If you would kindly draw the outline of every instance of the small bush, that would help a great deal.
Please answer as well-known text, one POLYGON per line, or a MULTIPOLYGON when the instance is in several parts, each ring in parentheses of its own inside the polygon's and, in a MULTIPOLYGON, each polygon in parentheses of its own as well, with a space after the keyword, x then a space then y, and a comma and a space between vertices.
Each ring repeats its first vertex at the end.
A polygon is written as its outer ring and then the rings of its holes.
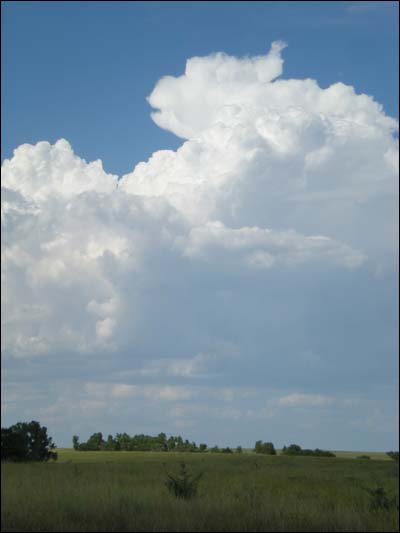
POLYGON ((372 511, 387 510, 398 507, 398 505, 396 502, 396 498, 389 499, 388 495, 383 487, 378 487, 374 489, 366 489, 370 496, 370 508, 372 511))
POLYGON ((362 456, 357 456, 356 459, 368 460, 371 459, 370 456, 364 455, 360 455, 362 456))
POLYGON ((180 465, 180 470, 178 476, 173 476, 167 473, 168 478, 165 483, 168 490, 178 498, 187 499, 194 497, 197 493, 198 485, 199 481, 203 474, 203 472, 195 476, 191 476, 186 469, 186 465, 183 461, 180 465))

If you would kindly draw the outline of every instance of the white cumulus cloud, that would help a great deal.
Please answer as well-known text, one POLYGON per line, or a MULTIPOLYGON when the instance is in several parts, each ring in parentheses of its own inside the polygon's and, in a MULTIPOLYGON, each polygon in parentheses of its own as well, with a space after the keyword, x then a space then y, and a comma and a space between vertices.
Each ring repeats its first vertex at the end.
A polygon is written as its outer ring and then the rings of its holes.
MULTIPOLYGON (((209 343, 232 340, 211 335, 208 322, 189 312, 201 298, 201 281, 219 280, 221 265, 251 281, 255 271, 265 276, 259 279, 260 291, 272 270, 292 276, 296 269, 332 269, 355 270, 372 261, 381 264, 385 254, 392 254, 393 243, 386 231, 394 226, 397 204, 393 201, 397 180, 397 143, 393 134, 398 126, 369 95, 357 94, 352 87, 337 83, 323 90, 315 80, 278 79, 283 71, 283 42, 275 42, 266 56, 235 58, 222 53, 188 59, 183 76, 161 78, 149 97, 155 123, 185 139, 177 151, 164 150, 155 152, 148 161, 137 164, 133 171, 119 178, 104 171, 100 161, 88 163, 75 154, 66 140, 19 146, 2 167, 2 345, 5 355, 16 357, 108 354, 112 361, 123 348, 125 357, 157 361, 145 367, 150 371, 160 367, 169 377, 190 377, 203 372, 207 360, 202 354, 190 360, 190 354, 207 353, 207 347, 197 345, 199 337, 207 338, 209 343), (156 336, 150 332, 169 320, 185 324, 186 353, 173 353, 176 337, 172 331, 164 332, 168 362, 159 362, 164 355, 149 350, 156 336), (184 282, 194 275, 197 283, 184 282)), ((160 397, 174 397, 174 388, 159 392, 160 397)), ((127 395, 135 390, 120 388, 114 394, 127 395)), ((226 304, 221 302, 212 312, 218 316, 226 304)), ((240 286, 247 298, 245 284, 240 286)))

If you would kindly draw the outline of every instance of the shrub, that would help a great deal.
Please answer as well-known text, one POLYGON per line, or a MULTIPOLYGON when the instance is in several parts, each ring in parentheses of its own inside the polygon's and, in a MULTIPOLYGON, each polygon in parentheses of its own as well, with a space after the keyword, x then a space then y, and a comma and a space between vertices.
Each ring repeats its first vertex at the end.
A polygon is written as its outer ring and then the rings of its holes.
POLYGON ((370 456, 364 455, 360 455, 362 456, 357 456, 356 459, 369 460, 370 458, 370 456))
POLYGON ((370 508, 372 511, 387 510, 398 507, 398 505, 395 498, 389 499, 388 495, 383 487, 378 487, 374 489, 366 489, 370 496, 370 508))
POLYGON ((237 453, 241 453, 239 454, 243 453, 243 449, 242 446, 238 445, 240 446, 237 446, 235 452, 237 453))
POLYGON ((203 474, 201 473, 195 476, 190 476, 186 469, 186 465, 183 461, 180 465, 180 470, 177 476, 173 476, 167 473, 168 478, 165 483, 168 490, 178 498, 187 499, 194 497, 197 493, 198 485, 199 481, 203 474))

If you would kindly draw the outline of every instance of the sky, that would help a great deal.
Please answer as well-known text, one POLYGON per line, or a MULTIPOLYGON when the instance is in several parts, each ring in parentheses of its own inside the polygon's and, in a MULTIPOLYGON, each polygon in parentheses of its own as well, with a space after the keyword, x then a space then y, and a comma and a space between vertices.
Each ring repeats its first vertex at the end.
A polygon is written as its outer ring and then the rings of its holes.
POLYGON ((398 3, 392 2, 2 2, 2 426, 33 419, 47 426, 57 445, 69 447, 74 433, 85 439, 95 431, 157 434, 163 431, 211 445, 251 447, 259 438, 280 447, 294 442, 305 447, 372 451, 398 449, 398 3))

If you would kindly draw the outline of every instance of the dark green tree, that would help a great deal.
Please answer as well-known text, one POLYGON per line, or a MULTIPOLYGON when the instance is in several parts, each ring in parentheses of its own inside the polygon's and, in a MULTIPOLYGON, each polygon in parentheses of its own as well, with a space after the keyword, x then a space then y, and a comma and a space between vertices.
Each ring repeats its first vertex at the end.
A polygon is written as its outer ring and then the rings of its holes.
POLYGON ((117 449, 117 444, 116 440, 111 436, 113 435, 108 435, 107 441, 105 442, 104 449, 108 451, 116 451, 117 449))
POLYGON ((284 446, 282 450, 282 454, 285 455, 302 455, 302 450, 300 446, 296 444, 292 444, 288 447, 284 446))
POLYGON ((276 455, 276 451, 274 446, 272 442, 267 442, 263 443, 260 439, 259 441, 256 441, 254 449, 255 453, 267 454, 272 455, 276 455))
POLYGON ((335 457, 335 454, 329 451, 323 450, 316 448, 315 450, 309 449, 303 449, 298 445, 292 444, 288 447, 284 446, 281 453, 284 455, 299 456, 303 456, 326 457, 335 457))
POLYGON ((167 438, 166 434, 162 432, 162 433, 159 434, 157 438, 158 444, 156 447, 161 451, 168 451, 168 447, 167 438))
POLYGON ((230 447, 226 447, 221 449, 221 453, 225 453, 232 454, 233 452, 231 448, 230 447))
POLYGON ((74 435, 72 439, 73 445, 74 450, 78 450, 80 445, 79 444, 79 436, 74 435))
POLYGON ((47 435, 47 428, 41 425, 35 420, 30 422, 20 422, 8 428, 2 428, 1 433, 1 448, 2 446, 1 456, 2 460, 21 461, 47 461, 50 459, 57 460, 57 453, 54 451, 55 447, 52 438, 47 435))
POLYGON ((399 451, 391 451, 386 453, 388 456, 396 462, 399 462, 399 451))
POLYGON ((85 445, 85 449, 88 451, 96 451, 100 450, 105 447, 104 446, 104 442, 103 437, 101 432, 97 432, 99 433, 94 433, 88 440, 85 445))

